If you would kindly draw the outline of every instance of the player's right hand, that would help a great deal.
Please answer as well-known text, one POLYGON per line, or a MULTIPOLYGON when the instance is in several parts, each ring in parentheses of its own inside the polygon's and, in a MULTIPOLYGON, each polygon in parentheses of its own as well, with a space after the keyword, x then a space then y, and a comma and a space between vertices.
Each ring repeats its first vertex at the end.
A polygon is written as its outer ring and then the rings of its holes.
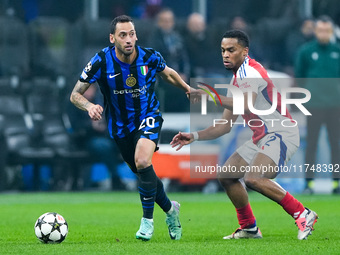
POLYGON ((176 151, 180 150, 183 146, 192 143, 194 140, 194 138, 192 134, 190 133, 184 133, 180 132, 176 135, 175 135, 170 143, 171 146, 172 144, 172 148, 175 148, 177 145, 176 151))
POLYGON ((102 118, 103 109, 102 106, 101 106, 97 104, 93 104, 86 110, 88 110, 88 114, 92 120, 98 121, 96 120, 101 120, 102 118))

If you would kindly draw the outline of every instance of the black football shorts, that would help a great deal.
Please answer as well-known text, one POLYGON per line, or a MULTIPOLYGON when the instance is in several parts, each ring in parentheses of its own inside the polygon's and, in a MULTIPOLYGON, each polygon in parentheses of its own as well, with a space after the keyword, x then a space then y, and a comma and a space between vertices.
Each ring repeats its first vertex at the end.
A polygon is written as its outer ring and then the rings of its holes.
POLYGON ((141 123, 138 130, 135 130, 125 137, 123 138, 114 137, 122 156, 124 160, 129 166, 131 170, 135 173, 137 173, 137 169, 135 163, 135 151, 137 143, 139 139, 144 138, 148 139, 152 141, 156 144, 155 152, 159 149, 157 146, 159 140, 161 128, 162 127, 163 119, 159 114, 158 116, 145 118, 141 123))

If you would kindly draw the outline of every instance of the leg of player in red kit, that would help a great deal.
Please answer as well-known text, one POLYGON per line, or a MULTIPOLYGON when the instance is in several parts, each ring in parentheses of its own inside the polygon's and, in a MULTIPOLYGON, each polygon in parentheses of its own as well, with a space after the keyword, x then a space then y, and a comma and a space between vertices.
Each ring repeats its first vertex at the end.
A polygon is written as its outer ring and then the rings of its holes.
MULTIPOLYGON (((293 217, 298 228, 298 240, 306 239, 311 233, 318 217, 316 213, 306 208, 296 199, 275 182, 269 179, 275 178, 277 174, 276 172, 270 172, 262 173, 262 171, 249 171, 244 175, 244 179, 246 186, 262 194, 281 205, 285 211, 293 217)), ((245 190, 239 182, 238 180, 227 181, 222 179, 221 182, 231 200, 235 206, 237 211, 240 227, 231 235, 224 237, 224 239, 255 238, 261 238, 262 236, 260 231, 256 226, 256 222, 249 204, 245 190)), ((276 167, 276 164, 267 156, 261 153, 257 153, 250 165, 251 166, 258 166, 257 170, 264 165, 276 167)), ((238 163, 238 167, 248 164, 236 153, 232 156, 238 163)))
MULTIPOLYGON (((293 217, 298 228, 298 240, 306 239, 311 233, 314 230, 313 227, 316 222, 318 218, 317 214, 309 209, 304 207, 301 202, 294 198, 290 193, 286 191, 277 183, 271 179, 275 178, 277 176, 278 172, 273 171, 264 173, 260 172, 250 172, 245 175, 245 183, 247 187, 252 189, 260 193, 281 205, 284 210, 293 217)), ((268 156, 261 153, 258 153, 254 158, 250 165, 254 166, 258 166, 258 170, 262 166, 271 166, 273 170, 276 165, 273 160, 268 157, 268 156)))
POLYGON ((235 232, 228 236, 223 237, 223 239, 230 239, 253 238, 262 238, 261 232, 256 224, 256 220, 248 200, 248 196, 247 192, 245 188, 239 180, 244 176, 244 172, 240 171, 242 167, 248 166, 247 162, 236 152, 226 161, 225 166, 234 166, 239 171, 231 173, 223 173, 219 174, 219 180, 225 191, 228 196, 235 207, 240 228, 238 228, 235 232))

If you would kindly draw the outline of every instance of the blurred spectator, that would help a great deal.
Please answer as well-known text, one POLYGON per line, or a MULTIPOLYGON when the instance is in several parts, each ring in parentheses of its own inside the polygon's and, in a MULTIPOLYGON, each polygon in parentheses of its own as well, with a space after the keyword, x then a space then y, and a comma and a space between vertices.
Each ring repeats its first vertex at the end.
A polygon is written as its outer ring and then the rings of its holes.
POLYGON ((256 32, 256 27, 251 27, 249 24, 243 17, 239 16, 236 16, 231 20, 229 28, 231 30, 239 30, 243 31, 248 34, 251 43, 251 47, 249 53, 249 55, 259 61, 264 59, 260 56, 264 55, 263 51, 264 51, 263 47, 260 46, 261 44, 259 36, 259 33, 256 32))
POLYGON ((314 38, 314 22, 312 18, 307 18, 302 21, 301 24, 298 29, 296 29, 290 32, 287 37, 286 41, 286 45, 287 61, 288 69, 286 69, 286 72, 293 76, 293 68, 296 55, 300 46, 310 41, 314 38))
MULTIPOLYGON (((122 162, 115 144, 112 139, 109 138, 106 124, 104 119, 101 121, 94 121, 88 116, 87 112, 79 110, 75 106, 70 104, 68 112, 75 137, 78 144, 81 147, 87 148, 94 159, 104 163, 111 173, 111 182, 113 190, 120 190, 124 189, 124 185, 121 180, 117 172, 117 165, 122 162)), ((99 93, 97 93, 97 85, 91 85, 84 95, 87 99, 98 103, 102 101, 99 93)), ((84 175, 85 188, 91 186, 89 173, 85 173, 84 175)))
POLYGON ((268 12, 267 16, 260 18, 256 24, 256 30, 257 36, 261 37, 261 42, 262 52, 259 54, 263 56, 262 64, 266 66, 271 69, 278 71, 283 71, 286 62, 285 47, 285 41, 287 36, 296 25, 298 20, 298 7, 299 1, 291 0, 270 0, 268 4, 268 12))
MULTIPOLYGON (((299 1, 293 0, 270 0, 268 1, 267 2, 268 8, 268 12, 266 16, 276 19, 282 19, 286 18, 289 19, 289 17, 292 21, 297 18, 298 18, 299 1)), ((257 17, 260 18, 260 16, 257 17)))
POLYGON ((188 17, 187 24, 187 30, 184 35, 184 40, 187 50, 189 58, 191 70, 190 77, 209 77, 213 75, 216 71, 215 67, 223 60, 220 56, 220 51, 211 51, 212 48, 216 49, 216 47, 212 47, 212 41, 207 32, 206 25, 204 18, 201 14, 197 13, 193 13, 188 17))
MULTIPOLYGON (((317 147, 320 130, 322 125, 325 124, 327 129, 331 152, 331 164, 340 164, 339 138, 340 104, 340 85, 337 79, 330 79, 323 81, 315 78, 340 78, 340 46, 331 42, 333 34, 333 24, 331 19, 327 16, 322 16, 316 21, 315 28, 315 35, 316 39, 303 45, 298 52, 295 68, 295 73, 297 78, 311 78, 300 84, 310 91, 312 96, 310 101, 306 105, 312 114, 307 119, 307 144, 305 162, 311 166, 315 164, 317 147)), ((306 187, 305 192, 313 193, 313 183, 314 173, 310 170, 306 175, 306 187)), ((340 193, 338 176, 333 173, 333 193, 340 193)))
POLYGON ((249 31, 247 22, 245 21, 243 17, 239 16, 235 16, 232 20, 230 25, 231 29, 244 31, 245 32, 248 34, 251 31, 249 31))
MULTIPOLYGON (((170 66, 179 73, 183 80, 188 81, 190 69, 187 53, 185 49, 182 37, 174 30, 175 24, 175 16, 171 9, 166 8, 160 11, 157 16, 157 27, 149 39, 148 45, 161 53, 167 63, 168 66, 170 66)), ((159 95, 161 104, 163 104, 163 110, 169 112, 169 111, 178 112, 186 111, 185 105, 189 105, 186 101, 186 97, 181 92, 165 83, 160 80, 160 93, 164 92, 163 95, 159 95)))
POLYGON ((162 1, 163 0, 146 0, 145 15, 144 19, 145 18, 154 18, 160 10, 161 9, 162 1))
MULTIPOLYGON (((238 16, 246 13, 248 18, 252 22, 256 22, 259 17, 263 17, 268 15, 268 0, 259 0, 255 1, 243 0, 216 0, 212 1, 207 1, 210 6, 208 5, 210 7, 212 18, 222 18, 222 17, 226 20, 230 20, 231 17, 235 15, 238 16), (254 11, 255 9, 256 7, 256 11, 254 11)), ((221 37, 225 31, 223 31, 221 37)))
POLYGON ((184 46, 182 37, 174 30, 175 24, 175 17, 173 12, 169 9, 163 9, 158 13, 157 18, 157 27, 150 39, 149 46, 154 48, 161 53, 164 58, 168 64, 170 66, 176 70, 183 76, 187 76, 189 71, 189 66, 186 52, 184 46))

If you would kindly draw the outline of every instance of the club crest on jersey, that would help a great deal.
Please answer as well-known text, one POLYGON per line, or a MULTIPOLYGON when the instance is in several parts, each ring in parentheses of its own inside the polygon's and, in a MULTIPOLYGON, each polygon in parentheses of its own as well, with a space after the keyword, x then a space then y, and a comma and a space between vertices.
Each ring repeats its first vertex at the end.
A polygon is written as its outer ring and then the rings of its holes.
POLYGON ((142 75, 144 75, 145 76, 148 72, 148 66, 146 65, 144 66, 142 66, 140 67, 142 75))
POLYGON ((130 75, 127 76, 129 76, 126 80, 126 85, 130 87, 132 87, 136 84, 136 80, 131 73, 130 75))
POLYGON ((91 61, 89 62, 88 63, 85 68, 85 72, 88 72, 92 69, 92 65, 91 61))

